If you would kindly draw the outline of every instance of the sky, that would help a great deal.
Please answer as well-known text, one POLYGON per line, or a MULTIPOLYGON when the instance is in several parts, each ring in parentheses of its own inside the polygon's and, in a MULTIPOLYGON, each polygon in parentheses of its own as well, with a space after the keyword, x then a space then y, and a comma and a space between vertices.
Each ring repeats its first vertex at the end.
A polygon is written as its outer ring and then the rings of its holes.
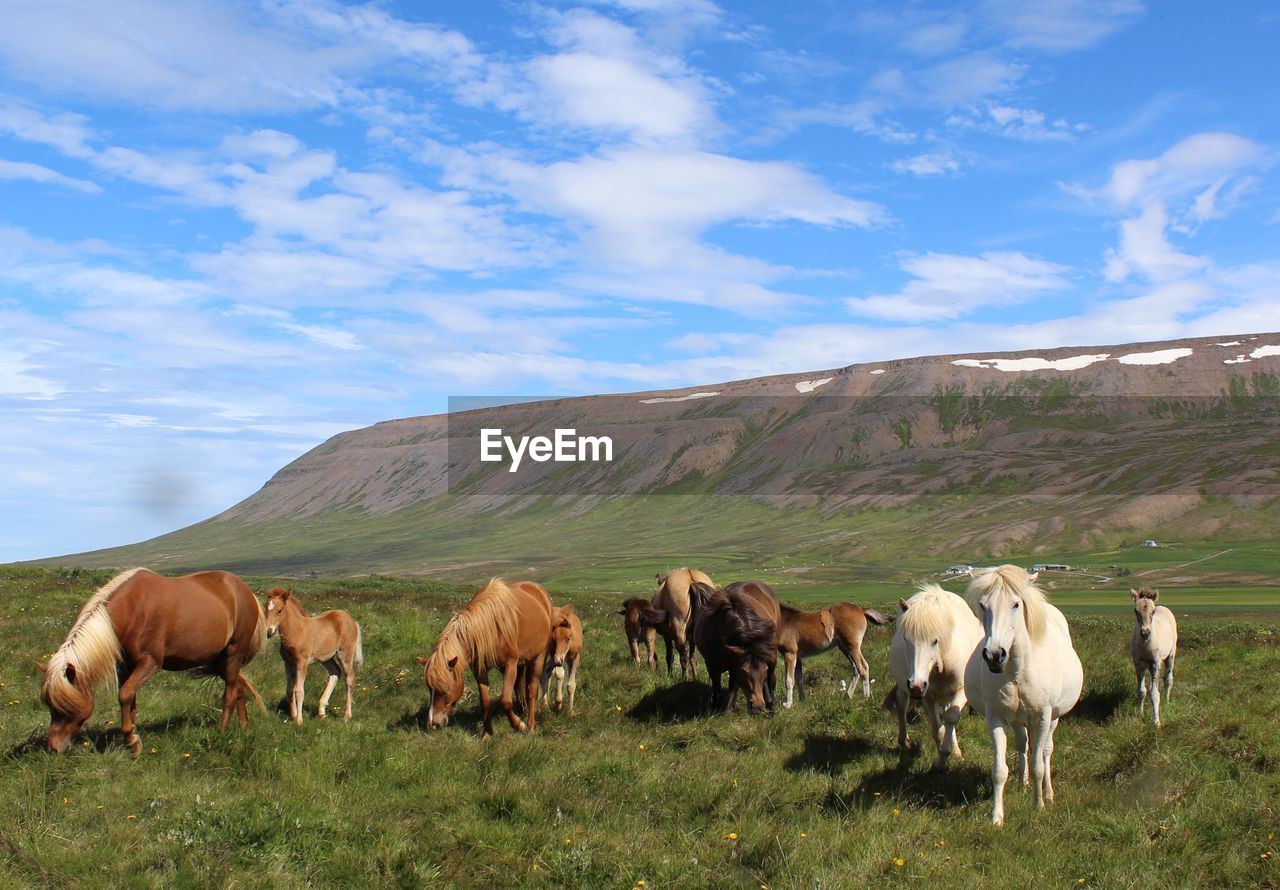
POLYGON ((1280 330, 1279 13, 1273 3, 976 0, 968 3, 660 0, 349 4, 330 0, 0 1, 0 423, 0 560, 26 559, 129 543, 205 519, 253 493, 281 466, 335 434, 383 420, 445 411, 449 396, 569 395, 679 387, 918 355, 1111 343, 1280 330))

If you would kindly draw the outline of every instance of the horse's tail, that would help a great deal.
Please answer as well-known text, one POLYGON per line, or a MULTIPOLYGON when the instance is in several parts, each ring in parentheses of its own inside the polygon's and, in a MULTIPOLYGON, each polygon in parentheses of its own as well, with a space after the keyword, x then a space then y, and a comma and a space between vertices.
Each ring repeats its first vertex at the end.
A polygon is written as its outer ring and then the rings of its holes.
POLYGON ((893 624, 893 619, 874 609, 870 608, 864 608, 864 613, 866 617, 872 624, 881 625, 893 624))
POLYGON ((247 587, 244 588, 248 591, 250 600, 254 603, 256 614, 256 622, 253 635, 248 644, 242 664, 248 664, 262 649, 266 643, 266 619, 262 605, 247 587))
POLYGON ((362 629, 358 623, 356 623, 356 639, 353 663, 354 669, 358 671, 363 668, 364 658, 362 642, 362 629))
POLYGON ((250 695, 264 716, 268 713, 262 698, 245 673, 241 672, 239 676, 240 682, 243 687, 250 695))

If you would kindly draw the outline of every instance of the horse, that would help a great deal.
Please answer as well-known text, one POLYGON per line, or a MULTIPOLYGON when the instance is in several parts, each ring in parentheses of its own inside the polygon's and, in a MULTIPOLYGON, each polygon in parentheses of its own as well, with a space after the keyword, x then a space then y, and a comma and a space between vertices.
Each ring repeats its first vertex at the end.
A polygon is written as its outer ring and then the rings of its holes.
POLYGON ((242 727, 248 723, 244 695, 247 690, 263 713, 267 712, 259 694, 241 670, 257 655, 265 641, 266 617, 248 585, 229 572, 211 570, 169 579, 144 568, 134 568, 115 576, 88 599, 64 641, 46 665, 38 665, 43 673, 41 695, 52 716, 46 745, 52 752, 67 753, 80 728, 94 711, 94 687, 107 680, 117 682, 123 740, 136 759, 141 754, 142 743, 136 731, 136 698, 139 688, 160 670, 185 671, 220 676, 225 682, 220 730, 225 730, 234 710, 242 727))
POLYGON ((531 581, 507 582, 495 577, 460 610, 454 614, 438 638, 429 658, 417 658, 424 667, 424 680, 432 696, 428 720, 431 730, 444 729, 464 691, 464 672, 469 665, 478 685, 483 723, 482 737, 492 736, 489 672, 496 667, 503 673, 501 703, 512 727, 519 732, 532 731, 536 725, 537 698, 551 634, 553 607, 546 589, 531 581), (515 713, 515 688, 520 667, 527 666, 522 700, 527 702, 527 723, 515 713))
POLYGON ((576 689, 576 673, 583 647, 583 631, 581 622, 570 603, 553 610, 551 636, 547 649, 547 659, 553 668, 550 673, 544 672, 542 678, 544 705, 550 698, 550 677, 554 676, 557 682, 555 708, 558 714, 563 705, 566 676, 569 694, 568 703, 570 717, 574 714, 574 704, 576 689))
POLYGON ((640 648, 641 642, 647 647, 648 665, 651 670, 656 670, 657 663, 655 650, 656 634, 655 625, 643 622, 643 613, 652 610, 650 600, 639 597, 626 599, 616 614, 624 617, 624 629, 628 642, 632 657, 636 665, 642 664, 640 648))
POLYGON ((982 628, 963 598, 934 584, 923 584, 910 599, 899 599, 900 612, 890 647, 891 669, 895 679, 895 688, 887 696, 885 704, 897 710, 899 727, 898 742, 900 750, 908 750, 907 718, 912 702, 921 702, 930 722, 931 734, 938 752, 931 768, 945 772, 951 758, 962 759, 956 729, 966 705, 965 666, 982 639, 982 628))
POLYGON ((673 672, 673 643, 680 656, 682 680, 692 679, 695 675, 694 665, 695 648, 689 634, 694 618, 694 606, 689 594, 690 587, 695 583, 701 583, 714 588, 714 581, 704 573, 695 569, 679 568, 665 575, 657 573, 657 590, 652 599, 652 610, 642 613, 641 620, 646 624, 653 625, 664 638, 668 676, 673 672))
POLYGON ((1156 590, 1131 590, 1136 622, 1130 645, 1130 651, 1137 677, 1137 697, 1139 714, 1142 714, 1147 694, 1147 673, 1150 672, 1150 692, 1155 726, 1160 726, 1160 711, 1161 697, 1158 686, 1160 673, 1164 671, 1165 699, 1170 696, 1173 683, 1178 637, 1177 623, 1174 614, 1164 606, 1156 604, 1160 593, 1156 590))
POLYGON ((850 662, 852 669, 852 679, 846 690, 851 700, 855 693, 855 685, 861 676, 864 697, 870 697, 870 668, 861 652, 861 644, 869 622, 879 625, 889 625, 893 620, 873 609, 866 609, 850 603, 838 603, 817 611, 803 611, 784 603, 781 607, 781 622, 778 632, 778 648, 784 659, 785 708, 792 708, 794 691, 798 684, 800 700, 804 700, 803 659, 823 653, 836 645, 850 662))
POLYGON ((739 688, 746 690, 749 708, 753 713, 773 708, 778 629, 781 619, 779 602, 770 585, 756 581, 737 582, 722 589, 695 580, 688 592, 696 604, 697 616, 692 636, 705 662, 712 688, 711 709, 728 713, 734 709, 739 688), (721 696, 721 675, 727 671, 730 678, 728 694, 721 696))
POLYGON ((357 671, 363 666, 362 633, 360 627, 346 611, 332 610, 311 618, 291 591, 276 587, 269 591, 266 607, 268 638, 278 634, 280 638, 280 654, 285 666, 287 696, 290 716, 295 724, 301 725, 306 671, 311 663, 320 661, 328 672, 329 678, 318 705, 318 716, 324 719, 330 697, 341 674, 346 682, 346 702, 343 721, 350 721, 357 671))
POLYGON ((1027 785, 1029 760, 1037 810, 1054 800, 1052 780, 1053 736, 1060 719, 1078 703, 1083 683, 1083 666, 1073 647, 1067 620, 1034 583, 1036 576, 1016 566, 1006 565, 974 575, 966 593, 976 613, 981 613, 985 634, 984 643, 973 653, 966 668, 966 688, 977 711, 985 716, 993 747, 993 806, 990 819, 994 825, 1004 825, 1004 789, 1008 773, 1006 758, 1007 732, 1012 725, 1021 779, 1027 785))

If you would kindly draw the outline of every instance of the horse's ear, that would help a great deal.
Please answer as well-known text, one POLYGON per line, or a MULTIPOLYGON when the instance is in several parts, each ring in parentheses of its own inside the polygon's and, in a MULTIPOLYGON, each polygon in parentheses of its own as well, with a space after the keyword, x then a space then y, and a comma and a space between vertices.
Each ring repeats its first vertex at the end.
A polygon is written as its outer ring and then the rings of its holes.
POLYGON ((655 580, 659 581, 660 582, 661 581, 663 576, 660 572, 656 573, 655 574, 655 580))
POLYGON ((65 676, 68 682, 74 684, 76 681, 77 672, 73 664, 68 663, 65 670, 65 676))
POLYGON ((627 609, 624 607, 618 609, 615 614, 623 616, 627 615, 627 609))
POLYGON ((454 657, 448 660, 447 666, 450 671, 454 670, 458 662, 458 656, 454 656, 454 657))
POLYGON ((1132 599, 1136 601, 1139 597, 1139 592, 1135 589, 1131 588, 1130 593, 1132 599))
POLYGON ((1159 596, 1159 591, 1154 589, 1150 590, 1150 598, 1153 603, 1157 601, 1159 596))
POLYGON ((739 657, 745 656, 747 653, 747 649, 743 647, 731 645, 725 645, 723 649, 729 653, 739 657))
POLYGON ((567 627, 571 627, 570 618, 574 613, 574 608, 572 604, 567 604, 558 611, 558 626, 567 627))
POLYGON ((421 656, 417 656, 416 659, 419 663, 425 666, 428 662, 427 658, 421 656))
POLYGON ((900 598, 899 605, 901 612, 906 612, 909 607, 907 600, 904 598, 900 598))
POLYGON ((43 674, 47 672, 47 665, 37 660, 34 663, 38 670, 43 674))

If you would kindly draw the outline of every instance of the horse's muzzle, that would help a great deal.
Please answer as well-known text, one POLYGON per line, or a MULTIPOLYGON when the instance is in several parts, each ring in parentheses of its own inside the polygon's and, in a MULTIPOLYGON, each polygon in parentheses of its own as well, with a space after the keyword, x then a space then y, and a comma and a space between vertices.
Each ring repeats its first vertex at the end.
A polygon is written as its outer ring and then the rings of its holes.
POLYGON ((1149 640, 1151 635, 1150 629, 1140 629, 1140 635, 1141 639, 1145 640, 1149 640))
POLYGON ((909 682, 909 693, 911 698, 918 700, 923 699, 928 689, 928 681, 909 682))
POLYGON ((1006 649, 1000 648, 994 653, 985 648, 982 651, 982 656, 992 673, 1002 673, 1009 654, 1006 649))

